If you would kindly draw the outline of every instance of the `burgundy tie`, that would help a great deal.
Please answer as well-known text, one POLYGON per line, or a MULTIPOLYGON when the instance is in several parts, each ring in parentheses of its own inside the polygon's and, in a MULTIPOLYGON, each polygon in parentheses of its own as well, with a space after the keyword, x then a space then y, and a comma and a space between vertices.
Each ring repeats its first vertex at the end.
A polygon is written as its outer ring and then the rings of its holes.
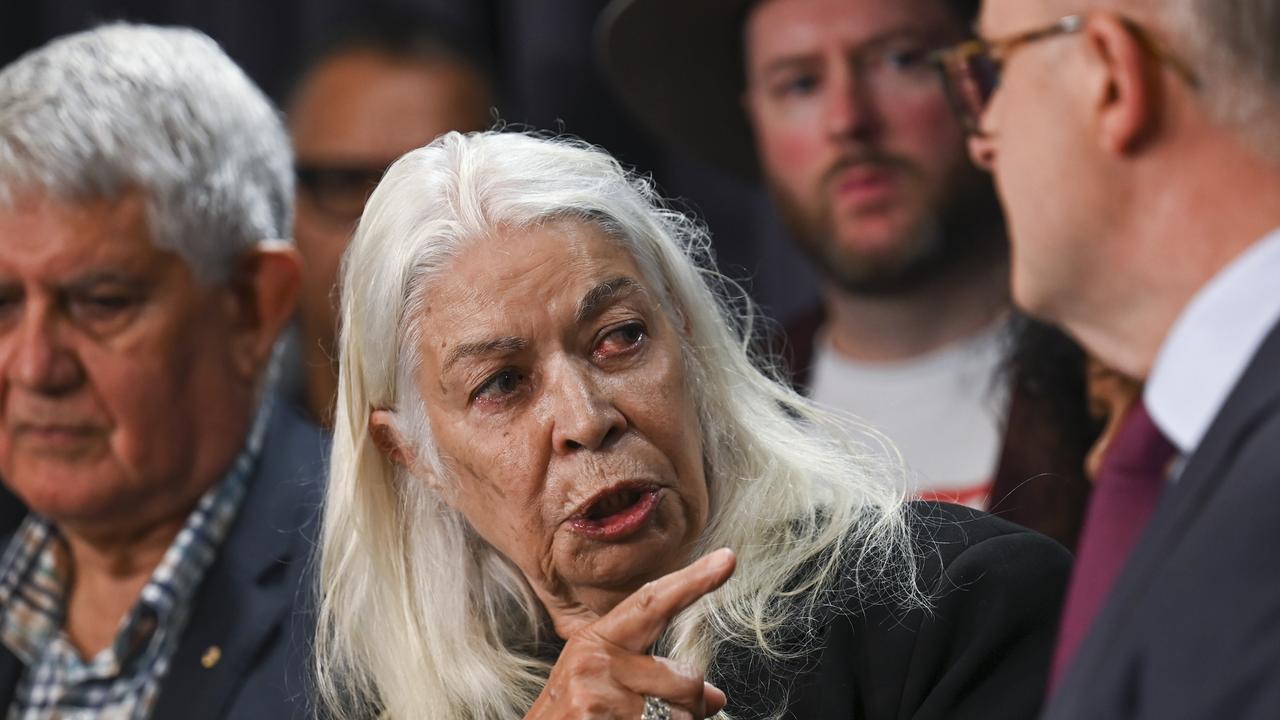
POLYGON ((1102 461, 1088 505, 1076 560, 1067 595, 1051 675, 1051 692, 1062 678, 1153 511, 1166 480, 1169 464, 1177 450, 1154 424, 1143 402, 1137 400, 1126 415, 1102 461))

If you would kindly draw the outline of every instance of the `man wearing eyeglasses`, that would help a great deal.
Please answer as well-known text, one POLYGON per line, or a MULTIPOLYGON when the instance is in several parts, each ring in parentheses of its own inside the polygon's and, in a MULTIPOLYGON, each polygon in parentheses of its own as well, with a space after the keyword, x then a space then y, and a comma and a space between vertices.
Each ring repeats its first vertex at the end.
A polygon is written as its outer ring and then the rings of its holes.
POLYGON ((387 167, 399 156, 450 130, 468 131, 484 129, 489 123, 493 94, 484 64, 468 46, 423 18, 388 14, 373 16, 341 33, 314 59, 295 91, 288 109, 289 127, 296 153, 297 197, 296 243, 304 261, 299 308, 300 354, 305 368, 294 371, 291 385, 306 384, 292 390, 315 421, 330 426, 337 383, 337 295, 335 288, 340 260, 367 198, 387 167))
POLYGON ((986 0, 979 25, 982 39, 940 54, 956 104, 972 134, 971 153, 996 179, 1008 215, 1013 245, 1013 288, 1016 301, 1028 311, 1063 324, 1104 362, 1146 383, 1142 397, 1125 416, 1098 473, 1060 633, 1048 718, 1280 718, 1280 562, 1274 549, 1280 493, 1280 45, 1280 3, 1275 0, 1062 3, 986 0))
POLYGON ((1056 441, 1067 435, 1042 409, 1002 377, 1008 338, 1007 244, 992 186, 966 158, 963 127, 951 115, 942 83, 929 59, 930 50, 969 37, 977 0, 776 0, 690 3, 673 0, 615 0, 602 18, 602 47, 606 65, 630 108, 658 134, 739 175, 763 178, 794 236, 822 271, 822 308, 787 327, 793 370, 815 401, 858 416, 887 435, 917 474, 916 494, 1010 512, 1013 518, 1072 543, 1083 499, 1082 449, 1050 459, 1035 438, 1040 427, 1056 441))

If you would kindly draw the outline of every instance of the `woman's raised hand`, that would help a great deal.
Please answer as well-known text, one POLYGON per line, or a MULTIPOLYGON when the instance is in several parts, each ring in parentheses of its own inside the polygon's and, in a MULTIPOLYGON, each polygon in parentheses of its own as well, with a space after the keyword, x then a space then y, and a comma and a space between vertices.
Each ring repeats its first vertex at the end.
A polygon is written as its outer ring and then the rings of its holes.
POLYGON ((648 583, 596 621, 577 630, 569 638, 543 690, 525 720, 640 720, 646 695, 669 702, 672 718, 699 720, 715 715, 726 705, 725 694, 704 680, 701 671, 664 658, 650 656, 648 651, 673 618, 699 598, 721 586, 734 572, 735 556, 731 550, 722 549, 705 556, 685 568, 648 583))

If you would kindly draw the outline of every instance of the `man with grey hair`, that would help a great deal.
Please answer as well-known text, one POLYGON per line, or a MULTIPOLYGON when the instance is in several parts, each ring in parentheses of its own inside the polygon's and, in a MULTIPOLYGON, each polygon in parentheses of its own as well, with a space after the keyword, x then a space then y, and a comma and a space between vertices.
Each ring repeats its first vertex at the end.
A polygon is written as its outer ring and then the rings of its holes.
POLYGON ((1280 3, 1276 0, 1114 0, 1080 3, 1016 0, 985 0, 979 27, 982 41, 960 45, 941 55, 957 106, 971 132, 972 155, 995 175, 1013 236, 1013 295, 1026 310, 1064 325, 1103 362, 1146 383, 1141 399, 1127 414, 1098 473, 1060 633, 1048 718, 1280 718, 1280 563, 1272 546, 1280 497, 1280 229, 1280 3))
POLYGON ((267 99, 209 38, 190 30, 114 25, 56 40, 0 71, 0 477, 27 511, 0 529, 0 706, 10 718, 277 718, 302 714, 304 626, 294 609, 307 548, 302 532, 315 501, 324 452, 321 434, 271 399, 273 345, 294 308, 299 272, 297 254, 286 242, 292 221, 291 157, 282 123, 267 99))

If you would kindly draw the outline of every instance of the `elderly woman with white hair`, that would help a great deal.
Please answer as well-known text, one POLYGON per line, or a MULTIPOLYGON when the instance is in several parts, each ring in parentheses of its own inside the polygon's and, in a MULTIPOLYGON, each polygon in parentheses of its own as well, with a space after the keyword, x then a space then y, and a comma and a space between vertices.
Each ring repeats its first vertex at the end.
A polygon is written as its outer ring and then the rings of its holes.
POLYGON ((449 134, 396 162, 371 198, 344 263, 339 401, 321 550, 316 672, 325 713, 340 718, 448 719, 565 718, 1030 718, 1039 705, 1068 557, 1052 540, 957 506, 904 502, 892 471, 840 439, 839 423, 779 382, 751 353, 749 313, 709 268, 705 236, 694 222, 662 205, 647 182, 629 175, 608 155, 579 143, 513 134, 449 134))

